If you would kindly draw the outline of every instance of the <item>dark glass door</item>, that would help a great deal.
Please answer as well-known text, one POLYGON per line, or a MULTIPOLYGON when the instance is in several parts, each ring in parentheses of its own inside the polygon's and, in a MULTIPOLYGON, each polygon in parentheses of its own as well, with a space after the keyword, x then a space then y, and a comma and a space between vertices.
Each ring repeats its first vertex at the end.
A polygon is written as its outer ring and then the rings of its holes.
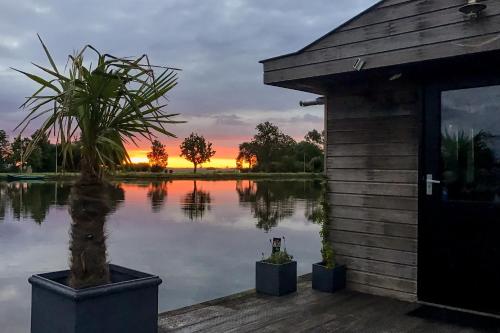
POLYGON ((421 194, 421 206, 419 228, 419 299, 423 301, 472 310, 500 314, 500 84, 477 87, 435 87, 429 90, 426 97, 425 124, 421 194))

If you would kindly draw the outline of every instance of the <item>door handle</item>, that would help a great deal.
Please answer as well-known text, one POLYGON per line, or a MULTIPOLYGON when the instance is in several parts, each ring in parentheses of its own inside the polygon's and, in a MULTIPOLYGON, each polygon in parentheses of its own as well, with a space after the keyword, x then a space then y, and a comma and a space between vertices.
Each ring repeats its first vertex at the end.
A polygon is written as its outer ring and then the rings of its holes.
POLYGON ((433 179, 433 175, 431 174, 427 174, 426 181, 426 194, 430 196, 431 195, 433 194, 433 184, 440 184, 441 182, 441 181, 433 179))

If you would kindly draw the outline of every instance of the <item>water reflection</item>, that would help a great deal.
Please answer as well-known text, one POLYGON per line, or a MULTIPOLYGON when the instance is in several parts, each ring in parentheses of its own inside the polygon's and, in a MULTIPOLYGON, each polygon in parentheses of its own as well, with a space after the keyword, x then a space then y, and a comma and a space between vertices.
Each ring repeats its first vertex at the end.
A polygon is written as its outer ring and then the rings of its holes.
POLYGON ((108 187, 110 199, 110 213, 112 213, 119 209, 123 203, 125 199, 125 192, 121 184, 109 184, 110 186, 108 187))
POLYGON ((153 212, 160 212, 163 207, 168 194, 167 186, 168 182, 164 181, 165 182, 156 182, 149 184, 147 195, 151 202, 151 207, 153 212))
POLYGON ((211 210, 211 202, 212 204, 211 194, 207 191, 198 188, 196 179, 193 183, 193 190, 186 194, 181 200, 181 208, 185 216, 189 218, 192 221, 202 220, 206 212, 211 210))
POLYGON ((306 204, 304 213, 307 220, 312 221, 314 211, 317 207, 321 193, 321 181, 253 181, 248 180, 244 181, 238 181, 236 185, 236 190, 239 196, 240 205, 244 207, 249 207, 253 215, 257 220, 256 227, 268 232, 278 225, 280 221, 293 215, 295 211, 297 199, 304 200, 306 204))
MULTIPOLYGON (((314 223, 314 212, 318 205, 322 186, 320 181, 264 181, 242 180, 229 183, 236 184, 236 191, 240 206, 249 209, 252 215, 256 220, 256 227, 269 232, 281 221, 295 214, 297 200, 304 202, 304 219, 314 223)), ((43 222, 52 207, 64 208, 68 203, 71 188, 69 183, 55 182, 36 182, 12 183, 0 182, 0 222, 9 214, 16 220, 30 219, 39 224, 43 222)), ((164 181, 139 184, 134 184, 135 187, 147 189, 146 196, 150 204, 153 213, 159 213, 164 209, 168 198, 169 185, 174 192, 186 191, 186 187, 191 188, 188 192, 179 196, 180 208, 184 216, 191 221, 202 221, 210 211, 213 203, 212 195, 209 189, 200 185, 200 181, 183 181, 183 187, 175 186, 172 181, 164 181)), ((110 188, 111 212, 116 211, 125 199, 125 193, 122 184, 113 184, 110 188)), ((234 184, 226 189, 222 187, 222 191, 234 191, 234 184)), ((126 191, 133 191, 129 187, 126 191)))
POLYGON ((34 182, 19 183, 0 183, 0 220, 5 219, 5 215, 9 212, 14 219, 19 220, 29 218, 40 225, 45 219, 51 206, 64 206, 67 202, 70 190, 69 186, 62 186, 58 183, 34 182))
MULTIPOLYGON (((311 265, 320 259, 320 247, 319 226, 308 221, 307 217, 318 199, 321 186, 310 181, 275 181, 282 184, 269 184, 258 181, 201 181, 178 180, 167 183, 139 181, 133 181, 116 184, 111 193, 111 206, 114 211, 106 223, 109 259, 112 263, 159 275, 163 280, 159 293, 159 311, 169 310, 220 297, 251 288, 254 284, 254 264, 268 247, 269 236, 261 229, 255 227, 259 219, 253 215, 252 205, 260 206, 244 200, 260 199, 262 191, 267 187, 271 200, 285 198, 289 207, 293 207, 294 215, 282 219, 271 231, 276 236, 285 235, 290 252, 298 259, 298 274, 310 273, 311 265), (204 223, 189 223, 191 219, 199 221, 202 214, 204 223), (251 196, 244 199, 239 195, 242 190, 251 196), (152 211, 153 201, 156 208, 152 211)), ((68 233, 71 229, 68 207, 70 182, 25 183, 21 184, 0 182, 0 246, 0 332, 19 333, 29 332, 31 290, 27 281, 31 274, 68 269, 68 233), (15 205, 19 206, 15 217, 13 213, 15 205)))
MULTIPOLYGON (((67 206, 71 188, 68 183, 56 182, 13 182, 9 183, 5 182, 0 182, 0 221, 4 220, 7 214, 16 220, 30 219, 39 224, 43 223, 52 207, 62 208, 67 206)), ((113 212, 119 208, 120 203, 124 201, 125 197, 124 191, 119 184, 114 184, 110 187, 111 211, 113 212)))

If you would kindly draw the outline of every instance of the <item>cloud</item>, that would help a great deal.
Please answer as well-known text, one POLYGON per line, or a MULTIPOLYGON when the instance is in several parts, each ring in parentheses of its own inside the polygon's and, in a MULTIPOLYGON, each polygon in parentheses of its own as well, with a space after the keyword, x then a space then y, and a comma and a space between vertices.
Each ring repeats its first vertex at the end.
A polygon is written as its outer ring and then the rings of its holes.
MULTIPOLYGON (((48 64, 35 33, 40 33, 59 66, 64 67, 68 54, 90 43, 104 52, 124 56, 148 54, 154 63, 181 68, 178 85, 170 94, 169 110, 191 121, 174 129, 182 135, 193 130, 209 133, 219 140, 234 135, 241 137, 250 135, 258 122, 268 119, 287 126, 293 116, 288 110, 297 110, 298 100, 313 98, 310 94, 262 85, 262 65, 257 62, 263 59, 298 50, 372 4, 376 0, 319 0, 312 2, 296 0, 171 0, 167 1, 145 0, 138 6, 136 1, 128 0, 110 1, 42 0, 17 2, 4 0, 0 6, 0 126, 10 131, 23 116, 23 112, 12 112, 36 89, 32 83, 7 68, 12 67, 32 71, 31 61, 44 65, 48 64)), ((314 123, 321 124, 322 113, 308 110, 314 116, 295 119, 294 132, 304 132, 314 123)), ((36 128, 36 122, 29 130, 36 128)))
POLYGON ((0 35, 0 47, 5 48, 9 50, 13 50, 19 48, 20 44, 21 44, 20 40, 14 37, 10 36, 0 35))
POLYGON ((242 120, 242 118, 236 115, 214 115, 216 116, 212 116, 215 120, 215 124, 218 125, 242 126, 244 126, 248 124, 246 122, 242 120))
POLYGON ((0 302, 5 302, 13 300, 17 298, 18 294, 17 290, 13 287, 15 286, 8 285, 10 286, 4 286, 1 288, 0 289, 0 302))

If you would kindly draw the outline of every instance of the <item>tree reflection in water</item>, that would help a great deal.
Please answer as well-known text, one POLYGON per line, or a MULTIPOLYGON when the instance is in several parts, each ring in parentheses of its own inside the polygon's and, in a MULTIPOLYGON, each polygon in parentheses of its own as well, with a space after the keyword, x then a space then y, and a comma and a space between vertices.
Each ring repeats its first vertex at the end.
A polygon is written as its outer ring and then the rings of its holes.
POLYGON ((483 201, 495 201, 499 200, 500 190, 499 186, 500 182, 500 162, 495 147, 499 145, 498 136, 486 131, 480 131, 475 134, 466 132, 465 130, 459 130, 454 133, 450 133, 445 129, 442 134, 441 145, 441 151, 443 166, 443 179, 444 189, 447 199, 452 200, 483 201))
POLYGON ((256 227, 268 232, 273 228, 277 226, 279 222, 288 217, 293 216, 297 199, 305 201, 305 219, 309 221, 313 221, 314 212, 318 205, 321 192, 321 181, 314 181, 259 181, 243 180, 236 183, 236 190, 239 196, 240 205, 244 207, 249 207, 253 215, 257 220, 256 227))
POLYGON ((164 205, 168 194, 167 187, 168 181, 164 181, 162 182, 156 182, 149 184, 147 195, 151 202, 151 207, 153 212, 159 212, 164 205))
POLYGON ((185 196, 181 198, 181 208, 185 216, 189 218, 191 221, 202 220, 206 212, 211 210, 211 203, 212 201, 210 193, 201 189, 198 189, 196 179, 193 183, 193 191, 189 192, 185 196))
MULTIPOLYGON (((314 213, 318 206, 322 186, 321 181, 312 181, 308 180, 300 181, 260 181, 242 180, 236 182, 236 189, 240 206, 248 208, 255 219, 257 228, 263 229, 267 232, 278 225, 280 221, 295 214, 297 202, 304 204, 304 221, 314 222, 314 213)), ((29 218, 39 224, 43 222, 52 207, 65 208, 69 205, 70 184, 61 182, 38 182, 10 183, 0 182, 0 222, 7 214, 18 220, 29 218)), ((206 217, 206 213, 211 210, 213 201, 211 194, 200 187, 200 182, 193 181, 193 189, 181 197, 180 202, 181 209, 186 217, 192 221, 201 220, 206 217)), ((150 201, 152 212, 159 212, 165 204, 168 193, 169 182, 155 182, 136 185, 148 190, 146 195, 150 201)), ((110 189, 110 196, 111 212, 115 211, 124 200, 124 192, 120 185, 112 185, 110 189)))
MULTIPOLYGON (((45 220, 47 215, 52 207, 62 208, 67 207, 70 191, 70 187, 68 183, 52 182, 11 182, 13 183, 0 182, 0 222, 4 219, 6 214, 10 214, 15 220, 28 219, 32 219, 35 223, 40 224, 45 220)), ((110 187, 111 208, 114 212, 124 200, 124 192, 120 185, 114 185, 110 187)))

